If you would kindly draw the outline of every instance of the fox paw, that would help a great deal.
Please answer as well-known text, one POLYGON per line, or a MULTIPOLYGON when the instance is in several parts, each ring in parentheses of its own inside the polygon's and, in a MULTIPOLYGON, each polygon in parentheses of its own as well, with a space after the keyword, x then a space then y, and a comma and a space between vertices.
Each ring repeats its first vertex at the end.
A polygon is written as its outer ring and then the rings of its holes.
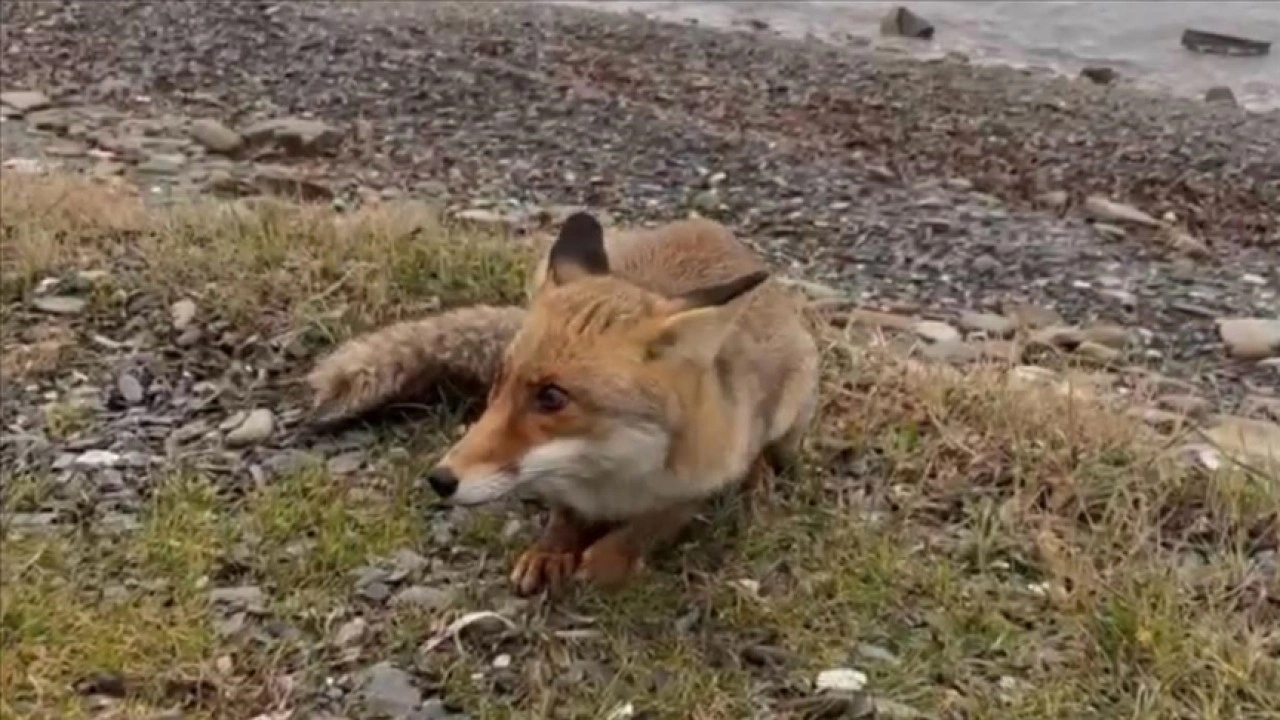
POLYGON ((616 589, 631 580, 646 568, 642 558, 612 543, 598 542, 585 550, 575 576, 577 580, 591 582, 605 589, 616 589))
POLYGON ((510 579, 519 594, 525 596, 534 594, 546 587, 556 590, 573 575, 578 563, 576 553, 549 551, 535 547, 526 551, 518 558, 510 575, 510 579))

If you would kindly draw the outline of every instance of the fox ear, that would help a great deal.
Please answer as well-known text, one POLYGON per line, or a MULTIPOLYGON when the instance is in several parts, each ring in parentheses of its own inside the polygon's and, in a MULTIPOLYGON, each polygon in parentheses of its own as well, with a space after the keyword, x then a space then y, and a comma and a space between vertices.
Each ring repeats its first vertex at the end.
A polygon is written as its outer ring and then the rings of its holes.
POLYGON ((585 212, 577 212, 567 218, 562 225, 558 235, 547 256, 545 276, 540 284, 561 285, 591 275, 604 275, 610 272, 608 257, 605 250, 603 228, 593 216, 585 212))
POLYGON ((694 290, 670 300, 666 316, 660 322, 658 333, 650 345, 650 355, 676 355, 704 364, 711 364, 744 308, 744 303, 735 302, 768 279, 768 271, 756 271, 727 282, 694 290))

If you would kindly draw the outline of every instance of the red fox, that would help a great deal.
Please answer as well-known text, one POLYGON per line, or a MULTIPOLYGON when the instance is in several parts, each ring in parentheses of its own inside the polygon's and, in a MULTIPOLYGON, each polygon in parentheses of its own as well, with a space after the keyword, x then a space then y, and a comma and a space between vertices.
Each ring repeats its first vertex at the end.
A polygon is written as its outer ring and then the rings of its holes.
POLYGON ((641 570, 648 551, 677 534, 706 500, 723 489, 791 464, 814 417, 818 404, 819 351, 797 301, 772 279, 762 260, 722 224, 703 219, 680 220, 656 229, 605 234, 595 217, 581 212, 567 218, 533 273, 528 308, 470 308, 381 330, 353 341, 319 364, 310 378, 320 412, 334 418, 418 391, 446 373, 457 372, 489 386, 485 411, 429 472, 427 482, 438 495, 459 506, 489 503, 517 491, 542 497, 551 512, 541 535, 515 562, 510 578, 519 594, 531 594, 575 578, 614 588, 641 570))

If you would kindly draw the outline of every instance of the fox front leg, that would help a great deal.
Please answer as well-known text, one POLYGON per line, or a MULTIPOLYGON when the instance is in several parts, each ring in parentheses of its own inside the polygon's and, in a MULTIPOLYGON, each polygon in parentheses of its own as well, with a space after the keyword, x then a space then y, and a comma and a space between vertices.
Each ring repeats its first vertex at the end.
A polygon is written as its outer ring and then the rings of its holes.
POLYGON ((519 595, 532 595, 547 587, 556 591, 578 568, 581 555, 588 545, 604 533, 605 529, 584 522, 568 509, 554 505, 550 510, 549 517, 540 537, 517 559, 509 578, 519 595))
POLYGON ((689 502, 634 517, 605 534, 584 550, 575 577, 580 580, 592 582, 606 589, 616 589, 644 570, 644 558, 652 548, 675 537, 695 516, 700 503, 689 502))

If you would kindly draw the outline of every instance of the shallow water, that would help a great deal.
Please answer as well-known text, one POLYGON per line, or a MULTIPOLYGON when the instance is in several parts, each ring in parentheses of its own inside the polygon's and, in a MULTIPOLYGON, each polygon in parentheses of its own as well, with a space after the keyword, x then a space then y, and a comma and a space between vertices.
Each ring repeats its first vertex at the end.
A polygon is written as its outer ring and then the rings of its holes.
POLYGON ((864 38, 879 46, 898 46, 927 57, 959 50, 976 62, 1049 67, 1074 75, 1087 64, 1105 64, 1140 84, 1164 88, 1178 94, 1200 97, 1209 86, 1229 85, 1242 105, 1254 110, 1280 109, 1280 1, 1192 2, 1003 1, 931 2, 828 1, 756 2, 642 0, 564 0, 565 4, 583 5, 613 11, 638 11, 656 18, 681 21, 695 18, 701 23, 722 27, 741 26, 748 20, 762 20, 779 32, 800 37, 810 34, 826 40, 849 43, 851 38, 864 38), (1204 55, 1185 50, 1179 42, 1183 30, 1190 27, 1274 42, 1271 54, 1260 58, 1241 58, 1204 55), (898 4, 904 4, 936 27, 934 41, 911 41, 879 37, 879 19, 898 4))

